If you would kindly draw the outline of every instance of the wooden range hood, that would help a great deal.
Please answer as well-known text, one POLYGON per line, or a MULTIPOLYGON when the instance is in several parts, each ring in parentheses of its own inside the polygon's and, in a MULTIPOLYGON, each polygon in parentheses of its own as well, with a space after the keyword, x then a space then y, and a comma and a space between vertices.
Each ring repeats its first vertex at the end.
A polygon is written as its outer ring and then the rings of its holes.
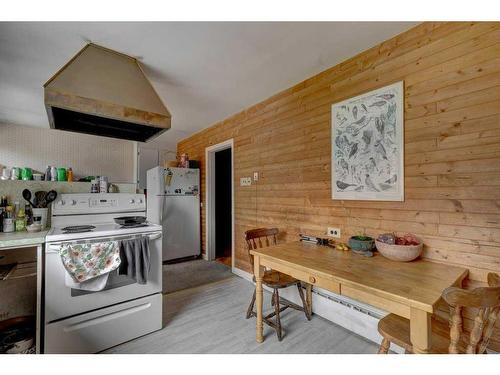
POLYGON ((137 59, 97 45, 89 43, 44 85, 44 100, 51 128, 89 134, 144 142, 149 141, 171 127, 171 115, 146 77, 137 59))

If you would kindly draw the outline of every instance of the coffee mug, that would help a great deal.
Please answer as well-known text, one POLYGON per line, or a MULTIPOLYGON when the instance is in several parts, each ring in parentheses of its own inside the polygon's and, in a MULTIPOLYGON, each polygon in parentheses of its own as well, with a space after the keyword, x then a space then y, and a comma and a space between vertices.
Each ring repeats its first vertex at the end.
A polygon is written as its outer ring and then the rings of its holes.
POLYGON ((20 178, 20 168, 16 167, 13 167, 11 173, 11 180, 19 180, 20 178))
POLYGON ((21 172, 21 176, 22 180, 32 180, 33 176, 32 169, 27 167, 23 168, 22 168, 21 172))
POLYGON ((57 168, 57 181, 66 181, 66 169, 64 168, 57 168))
POLYGON ((7 167, 4 167, 2 171, 2 174, 1 179, 4 180, 10 180, 11 178, 11 169, 7 167))

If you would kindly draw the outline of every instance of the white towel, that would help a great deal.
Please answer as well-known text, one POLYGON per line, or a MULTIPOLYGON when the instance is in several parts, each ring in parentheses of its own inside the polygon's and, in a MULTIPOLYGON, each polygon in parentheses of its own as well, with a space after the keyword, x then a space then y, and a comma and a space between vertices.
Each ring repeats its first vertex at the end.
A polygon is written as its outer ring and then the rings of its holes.
POLYGON ((105 274, 96 277, 85 281, 80 283, 75 282, 71 275, 67 272, 65 272, 65 285, 73 289, 77 289, 87 291, 91 291, 95 292, 103 290, 105 288, 109 276, 109 272, 105 274))

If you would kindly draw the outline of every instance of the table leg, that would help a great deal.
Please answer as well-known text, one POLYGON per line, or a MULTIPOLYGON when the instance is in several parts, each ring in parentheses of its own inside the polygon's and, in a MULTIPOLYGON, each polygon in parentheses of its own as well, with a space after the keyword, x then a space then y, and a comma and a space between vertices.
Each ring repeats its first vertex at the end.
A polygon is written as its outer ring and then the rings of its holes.
POLYGON ((262 280, 263 274, 260 265, 260 257, 254 255, 254 275, 256 279, 256 341, 261 344, 264 340, 263 335, 263 310, 262 312, 263 304, 263 293, 262 280))
POLYGON ((312 314, 312 285, 307 283, 306 284, 306 301, 307 307, 309 311, 309 316, 313 315, 312 314))
POLYGON ((431 314, 425 311, 415 308, 411 308, 410 315, 410 336, 413 347, 414 353, 428 353, 431 347, 431 340, 432 336, 431 325, 431 314))

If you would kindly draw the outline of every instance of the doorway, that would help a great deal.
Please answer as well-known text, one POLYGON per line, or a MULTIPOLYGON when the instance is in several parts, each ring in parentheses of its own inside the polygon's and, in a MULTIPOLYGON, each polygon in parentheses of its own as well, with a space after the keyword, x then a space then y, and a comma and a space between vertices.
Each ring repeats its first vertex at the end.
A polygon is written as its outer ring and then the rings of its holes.
POLYGON ((234 267, 234 202, 233 179, 233 139, 213 146, 206 149, 206 200, 207 204, 206 219, 206 260, 215 260, 232 268, 234 267))
POLYGON ((231 158, 232 150, 230 148, 215 152, 215 256, 216 260, 230 267, 231 267, 232 234, 231 227, 231 214, 232 210, 231 193, 231 183, 232 179, 231 166, 231 158))

